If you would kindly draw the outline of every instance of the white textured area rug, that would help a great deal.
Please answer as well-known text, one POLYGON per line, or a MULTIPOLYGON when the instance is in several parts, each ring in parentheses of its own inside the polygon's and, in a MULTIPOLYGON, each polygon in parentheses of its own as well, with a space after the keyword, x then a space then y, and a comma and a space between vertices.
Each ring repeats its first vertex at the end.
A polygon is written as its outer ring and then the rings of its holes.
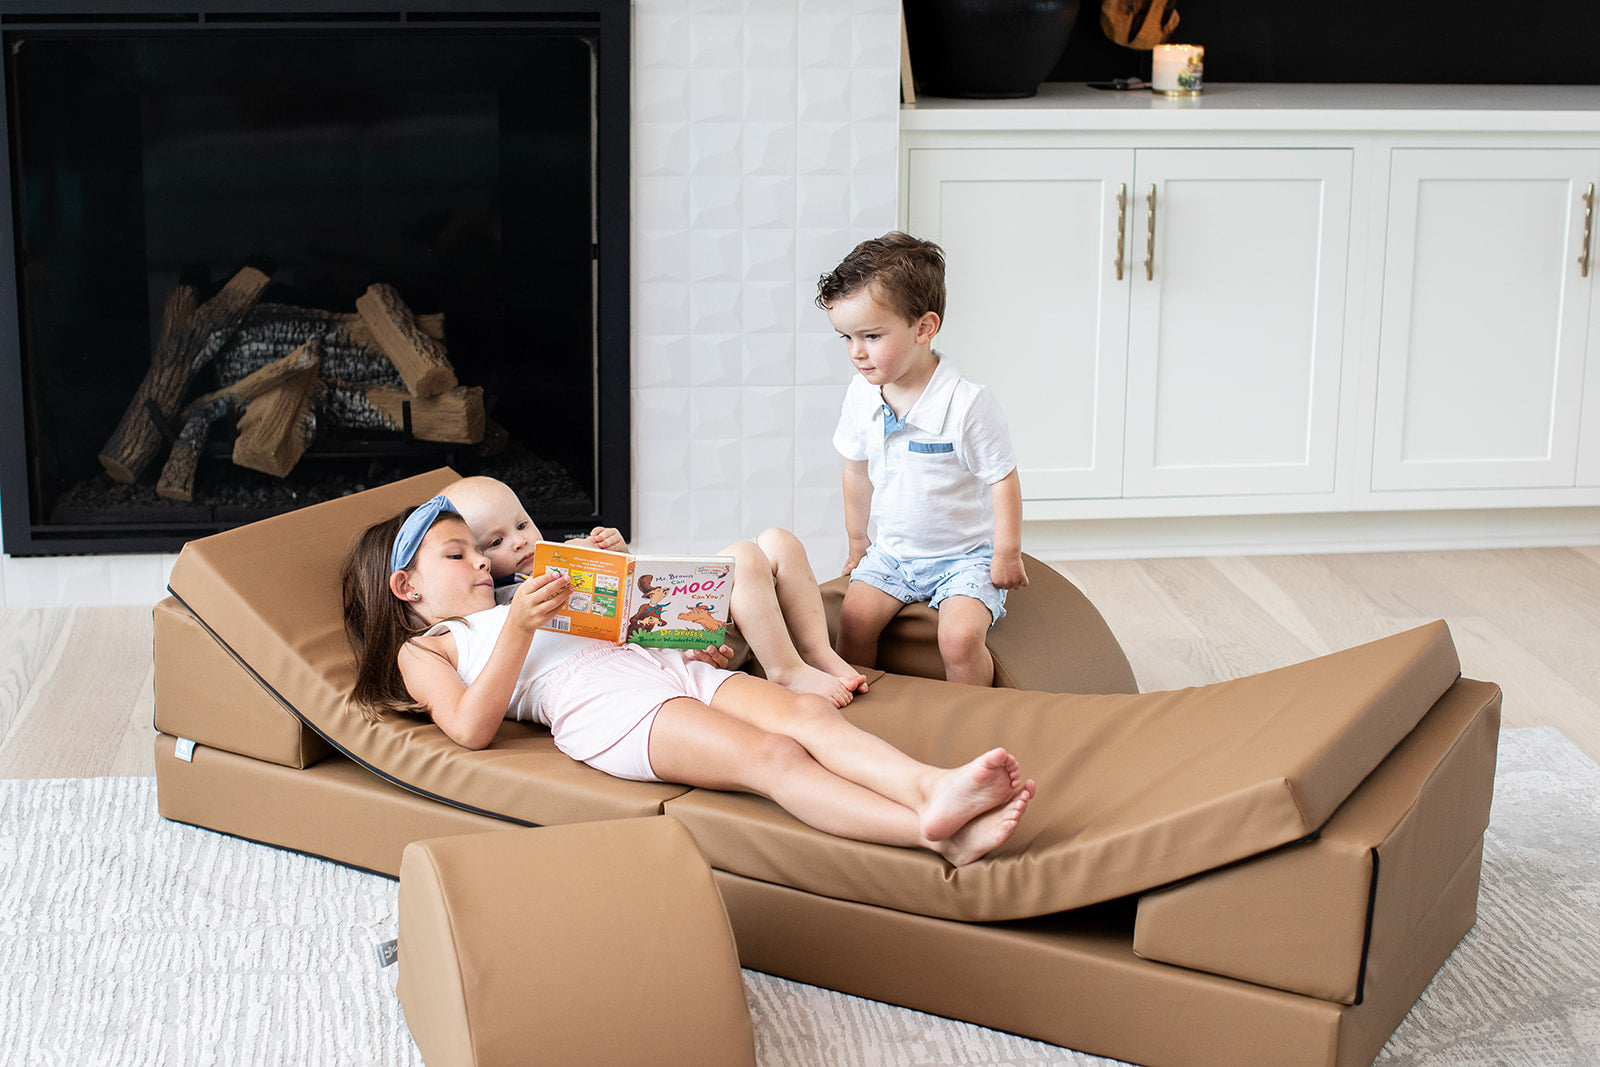
MULTIPOLYGON (((154 779, 0 780, 0 1064, 194 1064, 350 1065, 421 1064, 393 992, 394 969, 379 970, 373 945, 396 934, 396 883, 385 878, 164 821, 156 813, 154 779)), ((1575 1065, 1600 1063, 1600 768, 1558 731, 1537 727, 1503 732, 1477 923, 1378 1059, 1384 1065, 1575 1065)), ((907 1064, 1108 1064, 1112 1061, 746 971, 761 1064, 789 1067, 907 1064)))

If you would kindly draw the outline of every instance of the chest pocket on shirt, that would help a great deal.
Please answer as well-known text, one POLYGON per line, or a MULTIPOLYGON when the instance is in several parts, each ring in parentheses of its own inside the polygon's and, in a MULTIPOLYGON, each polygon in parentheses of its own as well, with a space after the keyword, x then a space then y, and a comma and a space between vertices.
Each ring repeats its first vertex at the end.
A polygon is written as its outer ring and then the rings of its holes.
POLYGON ((912 440, 907 443, 908 451, 913 454, 938 455, 953 453, 954 447, 953 442, 925 441, 912 440))

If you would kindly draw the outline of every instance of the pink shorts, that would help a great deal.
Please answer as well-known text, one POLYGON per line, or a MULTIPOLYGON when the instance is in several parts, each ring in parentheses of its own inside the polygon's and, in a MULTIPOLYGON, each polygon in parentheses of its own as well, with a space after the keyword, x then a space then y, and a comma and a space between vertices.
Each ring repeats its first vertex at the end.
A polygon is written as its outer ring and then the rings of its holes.
POLYGON ((660 781, 651 767, 648 750, 650 730, 661 706, 670 699, 687 697, 709 704, 720 685, 735 673, 685 658, 680 651, 627 645, 587 650, 555 668, 540 694, 540 705, 556 743, 563 752, 613 776, 630 780, 660 781))

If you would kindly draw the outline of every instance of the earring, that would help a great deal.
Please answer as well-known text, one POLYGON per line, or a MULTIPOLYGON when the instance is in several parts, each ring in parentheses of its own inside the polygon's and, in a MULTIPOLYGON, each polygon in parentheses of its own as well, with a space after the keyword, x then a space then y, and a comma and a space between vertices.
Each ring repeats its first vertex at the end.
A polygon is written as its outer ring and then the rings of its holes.
POLYGON ((420 600, 420 592, 412 592, 410 596, 410 600, 416 601, 420 600))

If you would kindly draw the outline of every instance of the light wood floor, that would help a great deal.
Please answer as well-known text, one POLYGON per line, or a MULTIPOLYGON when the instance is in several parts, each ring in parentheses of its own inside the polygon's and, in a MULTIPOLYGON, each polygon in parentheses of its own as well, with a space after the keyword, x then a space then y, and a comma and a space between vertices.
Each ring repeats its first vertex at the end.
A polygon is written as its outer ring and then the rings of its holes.
MULTIPOLYGON (((1450 623, 1466 675, 1498 682, 1503 689, 1506 726, 1555 725, 1600 760, 1600 546, 1547 549, 1078 562, 1058 563, 1100 609, 1125 648, 1142 690, 1174 689, 1261 671, 1374 639, 1439 617, 1450 623)), ((23 609, 0 612, 0 778, 152 775, 152 623, 148 608, 23 609)))

